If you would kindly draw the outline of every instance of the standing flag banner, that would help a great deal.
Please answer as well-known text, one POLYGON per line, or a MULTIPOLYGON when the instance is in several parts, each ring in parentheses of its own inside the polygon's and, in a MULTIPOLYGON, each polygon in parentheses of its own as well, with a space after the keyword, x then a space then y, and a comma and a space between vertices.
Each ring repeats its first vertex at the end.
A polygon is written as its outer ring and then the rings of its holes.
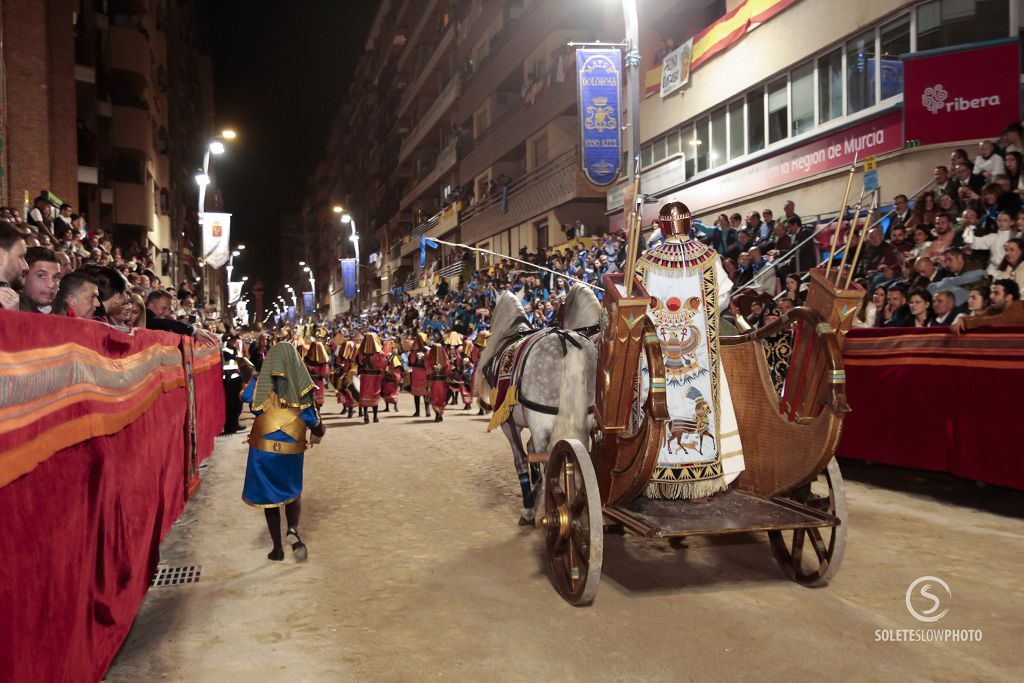
POLYGON ((225 213, 204 213, 202 217, 203 239, 203 258, 209 266, 216 269, 222 267, 228 262, 230 254, 229 240, 230 236, 230 224, 231 214, 225 213))
POLYGON ((578 106, 580 122, 582 172, 589 183, 597 189, 607 188, 617 180, 620 173, 622 158, 621 123, 621 103, 622 83, 621 52, 617 49, 578 49, 576 55, 578 82, 578 106))
POLYGON ((238 301, 236 304, 236 318, 240 320, 242 325, 249 325, 249 314, 246 302, 238 301))
POLYGON ((903 93, 904 139, 922 144, 942 143, 968 139, 998 139, 1006 123, 1020 120, 1020 48, 1017 38, 975 46, 937 49, 903 56, 903 93))
POLYGON ((238 301, 241 296, 243 284, 242 280, 237 282, 228 282, 229 296, 229 303, 238 301))
POLYGON ((693 41, 692 37, 685 43, 668 54, 663 60, 663 64, 660 97, 665 98, 687 84, 689 79, 693 41))
POLYGON ((346 299, 354 300, 356 296, 356 260, 352 258, 341 259, 341 269, 343 288, 343 293, 346 299))
POLYGON ((305 315, 311 315, 314 311, 313 291, 303 291, 303 303, 305 315))

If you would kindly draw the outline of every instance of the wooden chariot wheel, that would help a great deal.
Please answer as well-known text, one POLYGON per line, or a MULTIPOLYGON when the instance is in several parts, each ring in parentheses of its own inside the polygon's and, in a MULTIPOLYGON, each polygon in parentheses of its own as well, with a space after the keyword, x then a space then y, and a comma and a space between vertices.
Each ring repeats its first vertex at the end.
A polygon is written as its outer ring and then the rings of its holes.
POLYGON ((837 461, 834 456, 826 467, 814 481, 785 496, 796 502, 832 515, 840 520, 840 524, 834 527, 770 531, 769 536, 774 557, 786 575, 797 583, 810 587, 825 586, 837 572, 845 552, 848 524, 844 481, 837 461))
POLYGON ((560 440, 551 451, 544 478, 544 508, 546 513, 540 522, 544 532, 548 563, 552 581, 558 591, 566 601, 577 606, 589 605, 596 595, 602 570, 603 556, 603 516, 596 474, 588 452, 579 440, 560 440))

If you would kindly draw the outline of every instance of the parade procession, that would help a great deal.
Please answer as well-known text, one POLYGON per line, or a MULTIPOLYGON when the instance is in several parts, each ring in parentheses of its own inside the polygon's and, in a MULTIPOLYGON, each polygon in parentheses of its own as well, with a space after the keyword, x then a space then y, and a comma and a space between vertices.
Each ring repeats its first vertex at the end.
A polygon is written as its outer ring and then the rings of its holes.
POLYGON ((1024 595, 1014 569, 1024 554, 1024 169, 1023 4, 1014 0, 879 0, 856 6, 836 0, 424 0, 261 2, 0 0, 0 332, 0 581, 0 681, 467 681, 892 680, 1021 681, 1024 595))

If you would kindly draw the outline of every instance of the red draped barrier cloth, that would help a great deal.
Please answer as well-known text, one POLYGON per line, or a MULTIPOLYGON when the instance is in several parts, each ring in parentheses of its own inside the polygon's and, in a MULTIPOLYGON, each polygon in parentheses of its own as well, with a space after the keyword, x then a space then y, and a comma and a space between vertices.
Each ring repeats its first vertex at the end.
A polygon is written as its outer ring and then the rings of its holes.
POLYGON ((1024 379, 1024 327, 983 328, 956 337, 945 328, 896 328, 851 330, 844 343, 847 395, 852 412, 847 414, 837 454, 846 457, 905 467, 946 472, 965 478, 1024 490, 1024 422, 1019 411, 1024 379))
MULTIPOLYGON (((177 335, 143 330, 126 335, 102 324, 59 317, 0 311, 0 506, 3 531, 0 535, 0 680, 33 681, 99 681, 126 636, 151 581, 159 556, 159 544, 185 506, 190 451, 185 430, 189 401, 182 344, 193 344, 177 335)), ((223 419, 220 361, 211 355, 215 348, 194 351, 197 456, 208 457, 223 419)))

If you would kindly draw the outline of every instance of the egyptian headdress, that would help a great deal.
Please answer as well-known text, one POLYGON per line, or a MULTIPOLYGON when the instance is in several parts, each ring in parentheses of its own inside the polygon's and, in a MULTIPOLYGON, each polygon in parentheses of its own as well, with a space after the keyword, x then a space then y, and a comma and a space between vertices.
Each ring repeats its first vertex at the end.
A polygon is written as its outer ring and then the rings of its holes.
POLYGON ((256 384, 252 406, 253 410, 263 410, 269 396, 276 395, 282 403, 294 408, 303 409, 313 404, 315 386, 311 376, 294 346, 287 343, 278 343, 271 348, 265 359, 256 384), (282 378, 284 382, 279 382, 275 390, 273 378, 282 378))

